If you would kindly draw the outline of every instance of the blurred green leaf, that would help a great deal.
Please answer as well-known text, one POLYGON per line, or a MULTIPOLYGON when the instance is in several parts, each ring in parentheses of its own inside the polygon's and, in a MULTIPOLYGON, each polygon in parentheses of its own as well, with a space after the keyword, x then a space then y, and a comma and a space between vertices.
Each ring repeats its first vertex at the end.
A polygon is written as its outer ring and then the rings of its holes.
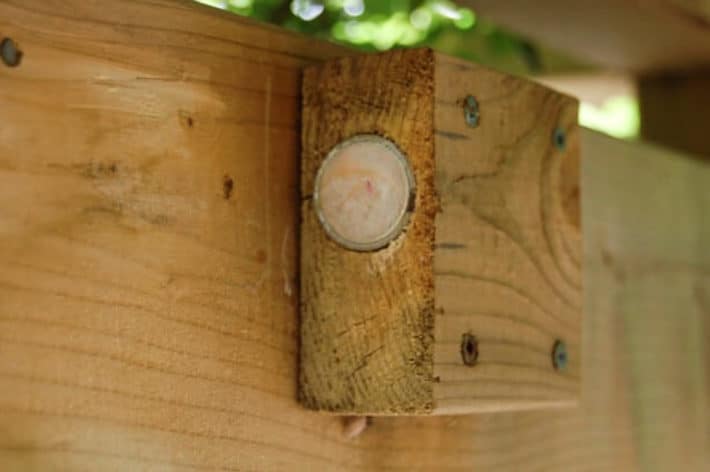
MULTIPOLYGON (((455 2, 448 0, 195 0, 199 2, 320 38, 338 42, 367 51, 385 50, 402 46, 428 46, 447 54, 478 62, 513 74, 530 75, 582 69, 586 67, 561 55, 540 49, 525 39, 501 29, 491 23, 478 18, 473 10, 459 7, 455 2)), ((638 104, 634 97, 620 97, 612 100, 601 109, 582 103, 579 119, 582 124, 619 137, 632 137, 638 134, 638 104)))

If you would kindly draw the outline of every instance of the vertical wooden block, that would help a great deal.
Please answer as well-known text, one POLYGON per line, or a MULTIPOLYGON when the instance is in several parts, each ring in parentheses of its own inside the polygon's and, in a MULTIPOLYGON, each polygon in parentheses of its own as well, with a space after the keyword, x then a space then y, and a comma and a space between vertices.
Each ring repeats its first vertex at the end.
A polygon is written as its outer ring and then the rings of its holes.
POLYGON ((536 84, 421 49, 340 59, 307 69, 304 74, 302 119, 301 338, 300 399, 309 408, 346 414, 444 414, 567 406, 576 404, 580 386, 580 351, 582 300, 577 101, 536 84), (394 227, 391 238, 372 247, 349 247, 345 232, 356 239, 376 236, 394 227), (373 135, 387 139, 382 147, 347 148, 353 142, 377 142, 373 135), (405 219, 395 221, 402 203, 402 187, 409 185, 405 219), (412 182, 400 177, 395 156, 403 156, 412 182))

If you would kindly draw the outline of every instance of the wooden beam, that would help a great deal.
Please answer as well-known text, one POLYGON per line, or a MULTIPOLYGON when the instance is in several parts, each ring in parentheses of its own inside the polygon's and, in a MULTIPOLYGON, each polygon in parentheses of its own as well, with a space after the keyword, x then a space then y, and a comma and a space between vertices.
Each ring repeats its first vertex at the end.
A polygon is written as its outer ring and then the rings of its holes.
POLYGON ((677 153, 638 144, 621 143, 587 132, 581 133, 585 301, 581 407, 573 411, 516 412, 433 418, 378 418, 357 438, 349 441, 339 418, 307 411, 296 402, 298 333, 296 232, 298 218, 299 78, 302 67, 349 51, 186 2, 130 0, 121 2, 68 0, 61 2, 0 2, 0 35, 13 37, 25 54, 18 68, 0 67, 0 469, 6 470, 282 470, 356 470, 467 469, 503 471, 531 470, 701 470, 710 461, 708 444, 710 303, 708 167, 677 153))
MULTIPOLYGON (((567 406, 576 404, 579 392, 581 307, 581 244, 579 226, 579 148, 576 101, 542 86, 425 50, 412 50, 342 59, 308 69, 304 75, 302 180, 303 208, 301 267, 302 295, 301 390, 304 403, 311 408, 350 414, 444 414, 567 406), (397 193, 390 172, 382 177, 369 164, 374 147, 356 148, 352 141, 376 143, 374 136, 400 150, 412 170, 414 182, 407 226, 393 240, 367 251, 355 250, 331 231, 330 221, 341 216, 349 217, 336 225, 343 231, 360 229, 372 223, 372 215, 397 214, 387 208, 407 208, 407 192, 396 203, 384 198, 397 193), (348 160, 329 184, 323 186, 322 169, 333 167, 334 152, 348 160), (566 346, 567 366, 556 369, 552 355, 555 345, 566 346), (323 215, 323 205, 337 207, 336 215, 323 215)), ((389 162, 381 152, 374 162, 384 167, 389 162)))
POLYGON ((710 69, 703 69, 667 74, 644 76, 639 79, 639 98, 641 117, 641 134, 644 139, 661 145, 710 158, 710 140, 708 136, 710 121, 708 114, 710 107, 710 69))
POLYGON ((604 67, 639 72, 644 72, 693 67, 710 63, 710 9, 706 0, 656 0, 644 1, 622 0, 544 0, 533 2, 525 0, 459 0, 459 3, 472 7, 479 15, 552 48, 558 49, 580 60, 585 60, 604 67))

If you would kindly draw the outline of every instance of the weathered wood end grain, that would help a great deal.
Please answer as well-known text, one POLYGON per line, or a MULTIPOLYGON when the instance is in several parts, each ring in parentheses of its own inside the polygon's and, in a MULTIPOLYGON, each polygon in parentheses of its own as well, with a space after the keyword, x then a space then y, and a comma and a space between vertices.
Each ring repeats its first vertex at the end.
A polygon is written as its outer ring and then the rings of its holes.
POLYGON ((410 50, 377 55, 341 59, 305 70, 303 86, 302 191, 303 195, 301 257, 301 399, 309 407, 332 411, 378 414, 389 413, 427 413, 433 409, 433 333, 434 303, 432 262, 436 205, 433 174, 434 54, 431 50, 410 50), (364 133, 381 135, 395 142, 408 159, 413 170, 417 188, 413 212, 405 232, 383 249, 375 252, 358 252, 347 250, 328 237, 318 221, 312 205, 314 178, 323 159, 332 148, 345 139, 364 133))
POLYGON ((441 414, 522 409, 574 405, 578 398, 580 373, 581 299, 581 247, 579 203, 579 144, 575 100, 533 83, 420 49, 339 60, 307 69, 303 80, 303 115, 301 279, 302 289, 301 401, 311 408, 342 413, 373 414, 441 414), (324 157, 340 142, 360 134, 378 134, 388 138, 405 153, 414 171, 416 190, 409 226, 384 249, 368 252, 351 251, 329 238, 315 215, 312 198, 314 178, 324 157), (552 363, 552 351, 556 341, 564 341, 569 358, 565 369, 557 370, 552 363), (464 119, 464 100, 471 94, 481 113, 475 127, 464 119), (469 348, 476 362, 462 361, 469 348), (476 345, 461 344, 466 336, 476 345))

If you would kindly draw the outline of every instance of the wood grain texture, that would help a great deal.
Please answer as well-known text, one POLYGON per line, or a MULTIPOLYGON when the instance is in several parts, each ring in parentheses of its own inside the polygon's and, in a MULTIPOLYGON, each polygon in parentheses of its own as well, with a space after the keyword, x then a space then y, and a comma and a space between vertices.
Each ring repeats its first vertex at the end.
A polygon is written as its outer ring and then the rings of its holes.
POLYGON ((436 218, 436 246, 434 258, 436 316, 435 329, 434 386, 435 412, 452 413, 575 405, 579 396, 582 299, 581 272, 581 235, 579 225, 579 145, 576 100, 536 84, 437 54, 435 123, 436 186, 440 208, 436 218), (475 366, 466 366, 461 359, 462 334, 471 333, 478 341, 478 358, 475 366), (550 357, 557 339, 565 341, 570 359, 565 371, 555 371, 550 357), (480 125, 470 128, 462 117, 463 101, 470 94, 478 101, 480 125), (555 133, 563 132, 564 146, 555 145, 555 133))
POLYGON ((432 373, 434 304, 432 262, 434 235, 433 219, 437 204, 433 187, 434 52, 425 49, 399 51, 387 54, 341 59, 305 70, 303 86, 302 221, 301 244, 301 401, 310 408, 343 413, 378 414, 426 413, 432 410, 432 373), (406 231, 381 251, 359 252, 346 249, 327 236, 316 215, 312 197, 316 173, 328 152, 340 142, 359 134, 378 134, 394 142, 408 159, 416 182, 415 210, 411 214, 406 231))
POLYGON ((0 67, 0 195, 0 470, 166 470, 205 469, 244 470, 285 469, 294 464, 313 469, 343 467, 357 451, 342 445, 340 421, 305 413, 296 400, 298 319, 297 258, 299 111, 300 68, 308 62, 341 51, 187 2, 151 1, 113 2, 16 2, 0 2, 0 34, 14 38, 25 55, 19 68, 0 67))
POLYGON ((310 408, 346 414, 445 414, 575 405, 579 395, 581 304, 581 245, 579 223, 579 149, 576 101, 537 84, 422 50, 409 50, 377 55, 342 59, 308 69, 304 75, 302 191, 304 195, 301 262, 302 293, 301 378, 302 402, 310 408), (416 196, 407 230, 384 249, 366 252, 351 251, 328 237, 313 208, 314 177, 330 149, 357 134, 380 134, 404 151, 416 176, 416 196), (558 338, 567 344, 571 361, 564 373, 554 370, 551 351, 558 338), (479 126, 470 127, 464 119, 463 104, 467 96, 474 93, 481 115, 479 126), (476 339, 478 356, 475 367, 462 360, 462 339, 468 332, 476 339), (566 146, 558 150, 553 139, 557 129, 565 133, 566 146))
POLYGON ((564 0, 545 0, 534 2, 523 0, 458 0, 459 4, 472 7, 480 16, 528 37, 546 46, 566 53, 578 60, 582 60, 611 69, 639 72, 646 72, 694 67, 706 65, 710 62, 710 9, 707 0, 577 0, 573 2, 564 0))
POLYGON ((499 471, 702 470, 710 460, 710 277, 709 165, 667 150, 616 141, 587 132, 581 133, 585 296, 581 407, 577 410, 518 412, 430 418, 377 418, 357 439, 346 441, 340 419, 306 411, 296 402, 298 331, 296 243, 300 67, 349 51, 183 2, 130 0, 119 2, 70 0, 34 2, 0 1, 0 34, 14 37, 26 54, 19 69, 0 68, 0 279, 0 469, 9 471, 358 470, 482 470, 499 471))

